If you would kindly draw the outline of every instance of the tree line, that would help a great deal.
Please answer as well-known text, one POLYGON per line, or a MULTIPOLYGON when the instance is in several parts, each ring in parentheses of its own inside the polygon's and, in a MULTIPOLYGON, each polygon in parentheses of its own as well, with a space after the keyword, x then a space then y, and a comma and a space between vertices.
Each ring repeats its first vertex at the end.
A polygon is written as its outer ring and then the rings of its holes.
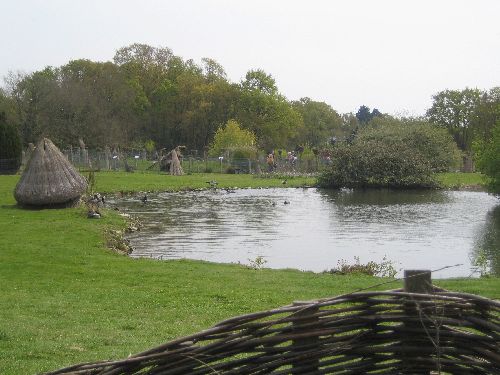
POLYGON ((89 147, 97 148, 106 146, 138 147, 151 140, 159 147, 169 148, 181 144, 192 150, 203 150, 208 148, 218 128, 233 118, 244 128, 254 133, 260 148, 291 147, 298 144, 318 145, 341 128, 342 120, 340 115, 328 105, 305 98, 294 102, 289 101, 279 92, 273 77, 262 70, 250 70, 240 83, 229 82, 223 67, 213 59, 205 58, 198 64, 175 55, 167 48, 157 48, 139 43, 118 49, 112 62, 95 62, 88 60, 74 60, 60 67, 50 67, 25 75, 11 73, 6 79, 6 86, 0 94, 0 109, 19 130, 24 144, 34 143, 42 136, 47 136, 63 147, 77 144, 81 137, 89 147))
POLYGON ((240 82, 234 83, 229 80, 223 67, 213 59, 203 58, 200 64, 176 55, 168 48, 136 44, 117 49, 112 62, 96 62, 84 59, 71 61, 61 67, 49 67, 29 74, 11 73, 5 78, 5 85, 0 91, 0 111, 8 122, 18 129, 23 144, 36 143, 41 136, 50 137, 60 148, 78 144, 78 140, 83 139, 89 148, 119 147, 124 148, 173 148, 178 145, 185 145, 187 150, 208 151, 219 129, 232 121, 255 137, 255 145, 258 150, 292 149, 298 146, 321 149, 340 142, 352 143, 363 129, 382 120, 403 127, 411 121, 424 122, 436 127, 446 129, 464 155, 495 155, 495 149, 491 152, 482 151, 496 138, 494 128, 500 121, 500 86, 484 91, 478 89, 444 90, 434 95, 432 105, 421 119, 394 118, 378 110, 361 105, 357 113, 340 114, 329 105, 306 97, 292 101, 280 93, 273 76, 260 69, 249 70, 240 82))

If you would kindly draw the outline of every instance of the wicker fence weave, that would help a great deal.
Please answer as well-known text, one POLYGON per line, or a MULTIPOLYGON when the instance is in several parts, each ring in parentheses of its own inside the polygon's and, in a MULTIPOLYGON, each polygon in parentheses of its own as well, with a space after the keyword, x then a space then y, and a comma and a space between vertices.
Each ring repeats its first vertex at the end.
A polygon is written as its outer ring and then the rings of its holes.
POLYGON ((272 310, 231 318, 199 333, 172 341, 158 347, 122 360, 75 365, 49 374, 200 374, 306 374, 419 374, 423 373, 480 374, 500 374, 500 302, 474 295, 445 291, 435 287, 431 294, 408 293, 401 290, 374 292, 360 292, 312 302, 302 302, 272 310))

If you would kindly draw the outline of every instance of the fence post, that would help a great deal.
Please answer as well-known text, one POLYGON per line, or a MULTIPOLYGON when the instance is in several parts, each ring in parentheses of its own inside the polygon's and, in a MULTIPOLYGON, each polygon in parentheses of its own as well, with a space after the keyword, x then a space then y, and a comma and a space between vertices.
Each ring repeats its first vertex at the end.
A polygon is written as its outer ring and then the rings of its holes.
POLYGON ((432 292, 431 270, 404 270, 404 288, 405 292, 414 293, 422 293, 427 294, 432 292))
MULTIPOLYGON (((420 321, 410 321, 405 323, 406 328, 408 329, 406 337, 403 341, 403 346, 412 348, 417 347, 432 347, 432 343, 425 333, 425 328, 424 326, 427 322, 422 319, 426 319, 418 311, 419 307, 415 301, 410 299, 405 308, 405 315, 408 317, 418 317, 420 321)), ((410 293, 428 294, 432 292, 431 270, 404 270, 404 291, 410 293)), ((416 368, 416 357, 423 357, 427 355, 415 353, 416 354, 406 353, 403 350, 402 357, 404 373, 421 374, 429 374, 430 370, 416 368)))
MULTIPOLYGON (((317 351, 317 347, 319 343, 319 336, 311 336, 309 337, 297 338, 293 340, 292 345, 294 349, 292 349, 300 359, 292 363, 292 374, 312 373, 319 370, 319 358, 318 358, 311 354, 317 351)), ((304 327, 304 325, 310 325, 319 321, 319 318, 315 315, 319 310, 317 306, 309 306, 295 313, 294 317, 299 319, 293 321, 293 333, 306 333, 312 329, 317 329, 317 327, 304 327)), ((292 304, 296 306, 308 305, 311 302, 301 302, 297 301, 292 304)))

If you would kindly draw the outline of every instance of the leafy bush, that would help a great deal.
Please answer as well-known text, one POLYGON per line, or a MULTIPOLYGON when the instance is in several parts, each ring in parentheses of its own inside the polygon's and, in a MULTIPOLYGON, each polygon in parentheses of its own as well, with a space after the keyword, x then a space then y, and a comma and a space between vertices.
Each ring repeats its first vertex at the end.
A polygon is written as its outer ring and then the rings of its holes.
POLYGON ((409 120, 400 120, 388 118, 376 118, 365 128, 361 129, 351 145, 345 144, 340 144, 331 151, 331 163, 320 177, 320 185, 324 187, 346 187, 350 188, 361 187, 379 187, 402 188, 431 187, 438 186, 432 176, 433 172, 444 171, 459 165, 461 154, 451 138, 446 131, 421 121, 409 120))
POLYGON ((378 117, 371 121, 368 127, 359 132, 358 140, 380 140, 382 139, 388 143, 395 142, 402 142, 407 144, 416 150, 427 159, 433 172, 445 172, 450 170, 459 168, 461 164, 462 155, 455 142, 446 129, 441 128, 424 121, 411 119, 406 119, 382 118, 378 117))
POLYGON ((434 187, 437 183, 433 180, 430 164, 422 155, 405 143, 400 142, 388 143, 373 140, 371 141, 359 141, 352 145, 341 145, 332 151, 331 165, 320 175, 319 182, 321 187, 345 188, 371 187, 409 188, 420 187, 434 187))
POLYGON ((355 263, 353 264, 349 263, 343 259, 337 262, 337 267, 324 272, 334 274, 340 274, 344 275, 349 274, 365 274, 371 276, 388 277, 392 278, 398 273, 392 262, 384 256, 384 257, 380 263, 375 262, 371 261, 365 264, 362 264, 359 257, 355 256, 355 263))
POLYGON ((22 148, 20 136, 17 130, 14 126, 7 123, 5 113, 1 112, 0 115, 0 174, 15 174, 19 168, 21 163, 22 148))

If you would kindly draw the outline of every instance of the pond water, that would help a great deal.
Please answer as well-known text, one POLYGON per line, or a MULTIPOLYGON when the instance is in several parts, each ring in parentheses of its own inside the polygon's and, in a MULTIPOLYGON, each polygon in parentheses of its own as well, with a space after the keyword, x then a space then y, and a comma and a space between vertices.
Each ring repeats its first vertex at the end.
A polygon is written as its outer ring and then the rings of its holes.
POLYGON ((500 200, 483 192, 445 191, 354 191, 350 190, 330 191, 310 189, 248 189, 228 191, 222 189, 192 192, 148 194, 148 201, 145 205, 137 196, 117 199, 113 202, 123 211, 138 217, 144 224, 143 228, 129 236, 133 249, 132 257, 149 257, 163 259, 189 258, 217 262, 250 264, 259 256, 265 261, 265 268, 291 268, 319 272, 337 267, 339 260, 354 263, 357 256, 362 264, 370 261, 381 262, 385 256, 398 269, 435 269, 460 264, 434 273, 433 278, 472 276, 475 261, 484 267, 488 265, 500 275, 500 200))

